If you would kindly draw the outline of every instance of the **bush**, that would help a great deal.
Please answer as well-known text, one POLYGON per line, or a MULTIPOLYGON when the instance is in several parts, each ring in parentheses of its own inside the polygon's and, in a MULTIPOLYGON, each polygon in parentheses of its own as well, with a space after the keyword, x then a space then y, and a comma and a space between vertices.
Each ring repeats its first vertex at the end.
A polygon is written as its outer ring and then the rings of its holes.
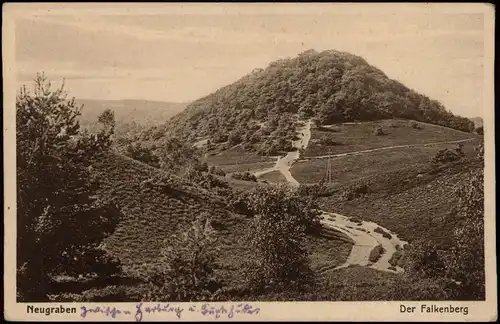
POLYGON ((424 278, 434 278, 443 276, 445 273, 445 256, 444 251, 441 251, 436 245, 431 242, 423 240, 417 240, 404 250, 404 268, 407 273, 411 275, 412 274, 417 277, 424 278))
POLYGON ((231 174, 231 177, 238 180, 249 181, 257 182, 257 178, 251 173, 247 171, 246 172, 240 173, 235 173, 231 174))
POLYGON ((397 249, 393 254, 388 262, 391 266, 395 267, 399 265, 399 261, 402 257, 403 253, 401 249, 397 249))
POLYGON ((364 184, 362 185, 356 185, 348 187, 342 194, 341 197, 344 200, 348 201, 356 198, 368 193, 369 189, 368 185, 364 184))
POLYGON ((373 135, 377 136, 381 136, 385 135, 385 133, 382 127, 380 126, 378 126, 374 129, 373 134, 373 135))
POLYGON ((149 148, 144 146, 140 143, 136 143, 135 145, 131 144, 127 145, 126 149, 124 154, 129 157, 139 161, 155 167, 159 167, 159 158, 149 148))
POLYGON ((308 229, 316 227, 319 222, 319 214, 311 200, 298 196, 293 188, 284 185, 272 186, 267 186, 255 189, 248 195, 250 207, 256 216, 249 232, 248 237, 252 251, 252 258, 246 267, 248 271, 245 275, 248 280, 248 286, 257 291, 263 291, 280 292, 288 290, 300 290, 312 283, 313 278, 305 245, 305 236, 308 229))
POLYGON ((377 262, 381 257, 385 250, 382 245, 378 245, 374 247, 370 253, 369 257, 369 261, 373 263, 377 262))
POLYGON ((217 252, 215 247, 216 239, 215 232, 210 224, 211 220, 207 216, 202 216, 197 218, 187 230, 177 235, 171 236, 172 242, 166 244, 158 263, 154 267, 147 277, 147 282, 150 290, 146 292, 145 298, 151 301, 165 301, 165 300, 182 302, 206 300, 222 286, 220 281, 216 276, 214 271, 215 265, 215 256, 217 252))
POLYGON ((210 166, 208 172, 215 175, 220 176, 224 176, 226 175, 225 171, 220 168, 219 168, 215 166, 210 166))
POLYGON ((446 149, 442 149, 432 158, 431 162, 435 164, 446 163, 456 161, 460 159, 461 155, 457 150, 453 151, 449 149, 445 148, 446 149))
POLYGON ((382 229, 383 228, 378 227, 373 231, 380 234, 385 238, 390 239, 393 238, 391 237, 393 236, 382 229))
POLYGON ((341 143, 335 141, 330 137, 326 135, 323 135, 318 142, 321 145, 326 146, 330 146, 341 145, 341 143))
POLYGON ((410 121, 409 126, 412 128, 417 129, 421 129, 424 127, 421 124, 415 121, 410 121))
POLYGON ((483 126, 480 126, 476 128, 475 131, 478 135, 484 135, 484 131, 483 126))

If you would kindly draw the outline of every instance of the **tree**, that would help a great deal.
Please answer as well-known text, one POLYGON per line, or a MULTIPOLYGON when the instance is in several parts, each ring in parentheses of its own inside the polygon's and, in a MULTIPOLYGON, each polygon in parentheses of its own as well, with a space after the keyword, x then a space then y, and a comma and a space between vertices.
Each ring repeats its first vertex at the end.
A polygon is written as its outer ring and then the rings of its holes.
POLYGON ((52 91, 50 83, 43 74, 38 74, 34 81, 33 94, 23 87, 17 97, 16 106, 17 176, 17 258, 18 292, 21 299, 25 301, 46 301, 54 276, 63 274, 71 276, 111 275, 119 270, 117 264, 108 257, 100 247, 102 240, 113 232, 119 220, 119 209, 96 196, 98 182, 93 178, 90 168, 93 162, 108 150, 111 144, 109 131, 102 131, 96 134, 81 132, 77 118, 81 111, 75 104, 74 99, 68 101, 63 87, 52 91))
POLYGON ((148 300, 168 301, 198 301, 207 299, 221 287, 221 285, 214 272, 216 251, 215 245, 217 241, 216 234, 210 223, 211 221, 208 215, 200 215, 191 225, 191 227, 177 235, 172 236, 170 242, 166 242, 160 261, 154 272, 149 279, 149 283, 148 300))
POLYGON ((132 144, 127 145, 124 154, 134 159, 150 165, 155 167, 159 167, 159 159, 152 151, 152 150, 147 147, 143 146, 139 141, 138 143, 132 144))
POLYGON ((191 167, 208 171, 208 165, 202 165, 200 151, 194 147, 190 146, 180 139, 176 137, 167 137, 162 143, 159 150, 157 151, 160 161, 160 165, 163 169, 168 170, 174 173, 184 173, 191 167))
POLYGON ((449 257, 447 260, 448 275, 456 284, 451 291, 452 296, 457 299, 468 300, 480 300, 485 298, 485 275, 484 270, 485 266, 484 243, 484 176, 482 170, 478 170, 470 172, 470 180, 457 191, 459 201, 456 216, 460 221, 454 232, 454 244, 449 257))
POLYGON ((269 289, 276 292, 286 289, 301 289, 311 282, 311 271, 304 240, 307 230, 319 224, 319 214, 314 208, 310 201, 296 194, 295 189, 283 184, 275 186, 260 187, 248 194, 249 204, 248 204, 255 216, 252 226, 249 232, 249 242, 253 252, 253 257, 248 267, 249 271, 248 277, 250 286, 258 291, 269 289))
POLYGON ((114 132, 114 130, 116 125, 114 111, 110 109, 107 109, 101 113, 98 118, 98 122, 102 124, 106 132, 107 131, 111 136, 114 132))

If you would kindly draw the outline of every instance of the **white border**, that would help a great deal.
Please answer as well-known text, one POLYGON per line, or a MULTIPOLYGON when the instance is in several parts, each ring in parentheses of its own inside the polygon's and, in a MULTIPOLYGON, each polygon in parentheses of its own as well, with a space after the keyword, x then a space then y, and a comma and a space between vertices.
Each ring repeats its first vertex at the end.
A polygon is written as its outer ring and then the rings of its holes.
MULTIPOLYGON (((490 4, 440 3, 426 4, 390 3, 364 4, 332 3, 316 4, 276 4, 268 3, 254 4, 246 3, 216 4, 182 3, 158 4, 130 3, 126 4, 108 3, 46 3, 42 4, 26 3, 3 3, 3 23, 4 113, 4 227, 5 231, 4 248, 4 315, 7 320, 32 321, 82 321, 80 308, 84 303, 62 303, 66 307, 77 307, 77 313, 72 315, 55 314, 48 316, 41 314, 26 314, 26 306, 31 305, 47 307, 58 307, 61 303, 16 303, 16 279, 15 260, 16 236, 15 143, 15 56, 14 21, 17 16, 23 14, 71 13, 78 9, 78 15, 95 13, 118 14, 156 14, 161 13, 182 14, 238 14, 242 12, 256 14, 305 14, 331 12, 350 14, 358 14, 362 12, 414 12, 481 13, 485 15, 484 103, 485 153, 485 219, 486 301, 482 302, 288 302, 264 302, 248 303, 261 309, 258 315, 236 315, 231 319, 223 315, 217 319, 213 316, 204 316, 197 312, 186 311, 192 303, 172 303, 185 308, 181 321, 267 320, 350 321, 495 321, 497 317, 497 292, 495 234, 495 211, 494 98, 494 6, 490 4), (402 314, 399 310, 401 304, 409 306, 416 306, 418 310, 422 304, 444 306, 467 306, 469 315, 425 313, 402 314)), ((85 307, 115 307, 122 310, 128 310, 135 315, 136 303, 85 303, 85 307)), ((118 314, 115 319, 106 316, 89 314, 86 319, 98 321, 135 321, 133 315, 118 314)), ((155 314, 144 314, 143 321, 178 320, 174 313, 157 313, 155 314)), ((228 308, 239 303, 210 303, 228 308)), ((154 306, 158 303, 147 303, 143 306, 154 306)), ((203 303, 195 303, 199 309, 203 303)))

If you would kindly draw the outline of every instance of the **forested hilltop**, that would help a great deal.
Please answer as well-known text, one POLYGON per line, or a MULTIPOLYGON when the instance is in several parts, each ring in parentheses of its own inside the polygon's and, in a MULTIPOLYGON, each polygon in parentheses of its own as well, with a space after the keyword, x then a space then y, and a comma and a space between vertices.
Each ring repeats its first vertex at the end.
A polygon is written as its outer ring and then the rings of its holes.
POLYGON ((280 149, 294 136, 293 125, 297 115, 303 119, 313 118, 318 124, 398 118, 409 119, 440 125, 468 132, 474 130, 474 123, 466 118, 453 115, 440 103, 410 89, 399 82, 388 78, 383 72, 367 63, 363 58, 349 53, 332 50, 320 52, 309 50, 293 58, 282 59, 274 62, 264 69, 257 69, 234 83, 224 87, 205 97, 191 103, 185 110, 168 121, 165 125, 153 128, 143 134, 142 140, 157 139, 169 135, 173 135, 192 141, 201 137, 209 137, 212 143, 221 143, 226 142, 230 145, 240 144, 248 150, 269 153, 280 149))

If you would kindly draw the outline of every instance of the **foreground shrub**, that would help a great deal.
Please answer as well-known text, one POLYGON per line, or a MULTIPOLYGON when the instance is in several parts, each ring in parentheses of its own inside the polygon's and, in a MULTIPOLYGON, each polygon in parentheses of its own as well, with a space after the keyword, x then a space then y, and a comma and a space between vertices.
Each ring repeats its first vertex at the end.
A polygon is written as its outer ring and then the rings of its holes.
POLYGON ((40 73, 35 79, 32 94, 24 86, 16 98, 16 130, 17 230, 17 293, 21 301, 40 302, 48 300, 54 277, 61 275, 84 278, 98 276, 105 278, 120 271, 120 265, 108 256, 100 246, 103 240, 114 232, 122 216, 119 208, 110 202, 97 196, 100 184, 90 171, 92 164, 110 150, 114 128, 114 114, 109 109, 99 116, 98 123, 101 129, 96 135, 82 130, 77 120, 81 107, 76 106, 74 99, 68 100, 63 87, 53 90, 50 82, 40 73))
POLYGON ((302 290, 313 282, 313 278, 305 245, 305 238, 306 230, 319 226, 319 213, 315 210, 311 200, 305 199, 296 194, 293 188, 281 184, 277 186, 268 186, 255 189, 249 195, 249 205, 256 215, 249 233, 248 238, 253 254, 247 266, 248 271, 247 276, 249 287, 258 292, 268 291, 279 292, 286 290, 302 290))
POLYGON ((215 275, 214 269, 215 265, 215 256, 217 252, 215 245, 217 240, 209 218, 205 216, 201 216, 194 221, 189 229, 182 233, 171 237, 171 240, 163 250, 159 262, 148 277, 148 286, 149 290, 145 294, 146 299, 152 301, 183 301, 181 302, 206 300, 221 287, 221 283, 215 275))
POLYGON ((432 158, 431 162, 434 164, 439 164, 451 162, 459 160, 461 157, 460 153, 451 150, 446 148, 447 149, 442 149, 432 158))
POLYGON ((447 274, 456 284, 453 290, 450 292, 454 298, 462 300, 483 300, 485 297, 485 276, 484 269, 485 265, 484 244, 484 175, 481 169, 469 174, 470 180, 468 183, 457 190, 459 201, 457 211, 455 215, 460 221, 453 234, 454 244, 449 256, 446 260, 447 274))

